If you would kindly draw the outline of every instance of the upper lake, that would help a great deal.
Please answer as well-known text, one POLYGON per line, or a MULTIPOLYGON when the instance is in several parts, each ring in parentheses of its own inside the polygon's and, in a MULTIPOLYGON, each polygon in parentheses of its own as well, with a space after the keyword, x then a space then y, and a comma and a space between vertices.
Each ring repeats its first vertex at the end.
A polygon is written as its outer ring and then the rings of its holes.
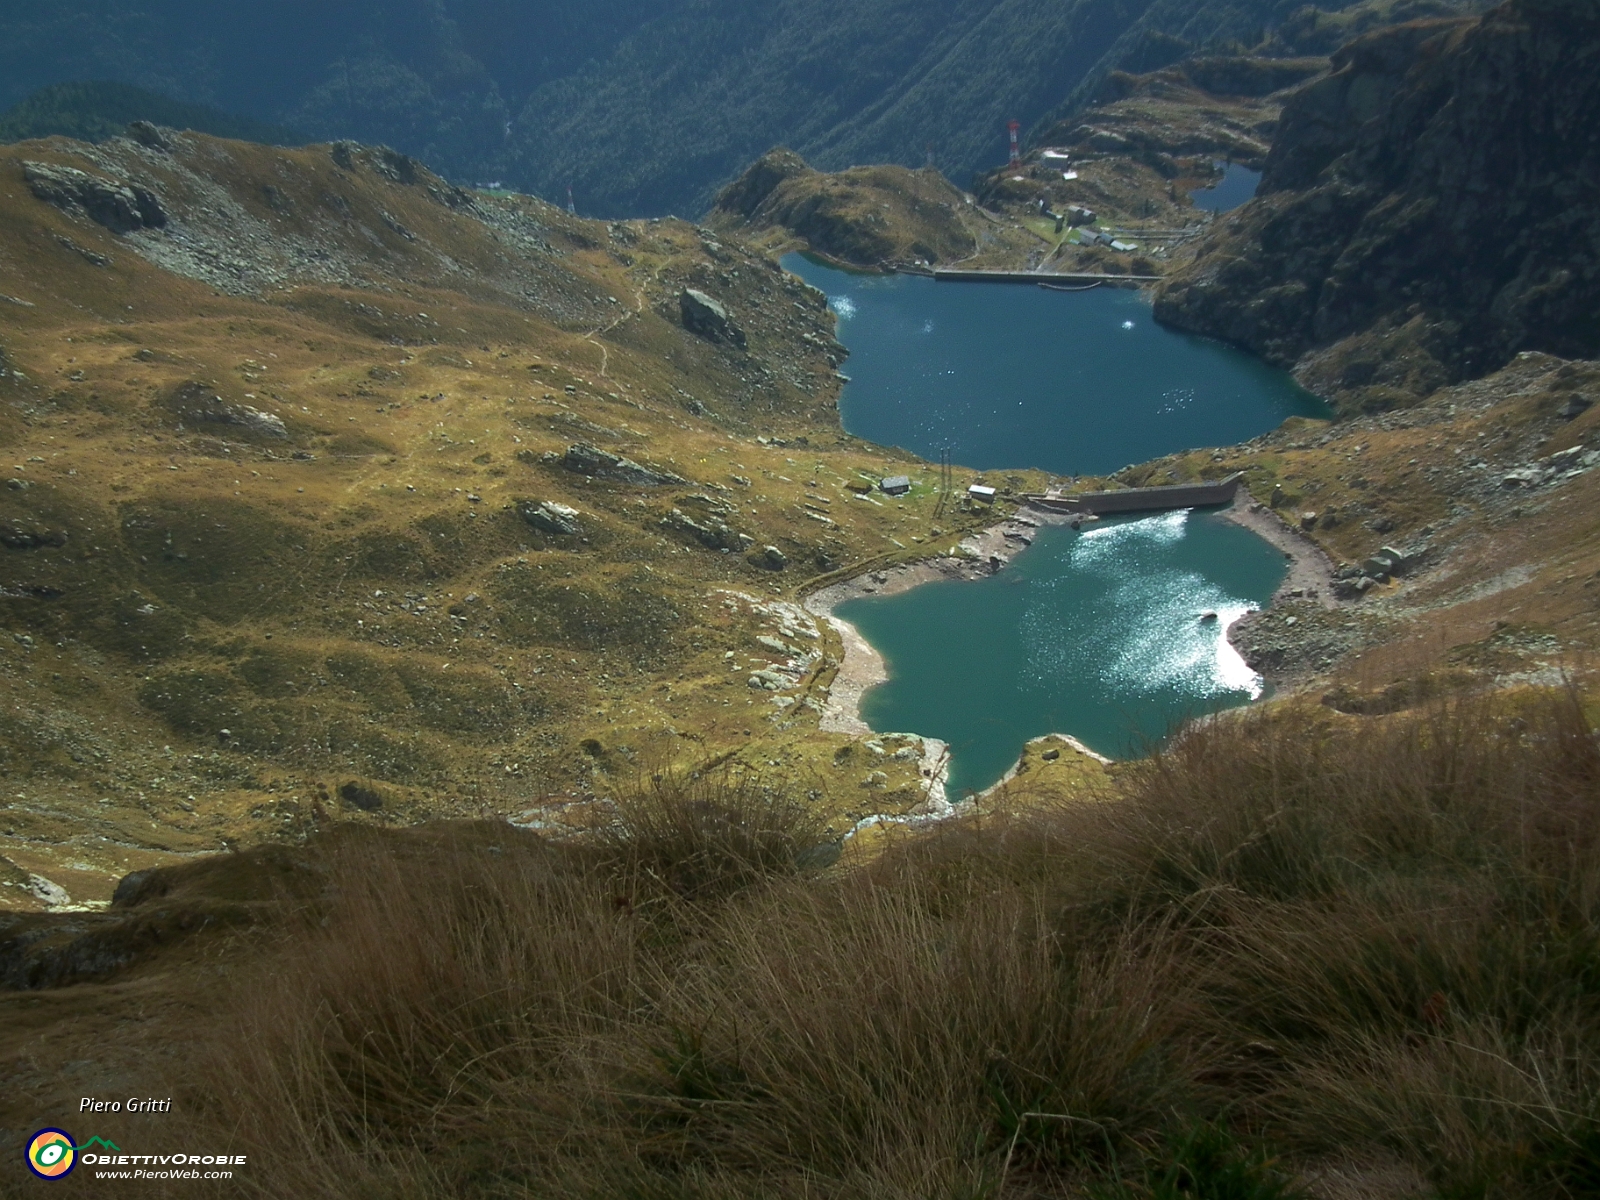
POLYGON ((982 470, 1033 467, 1064 475, 1109 473, 1125 465, 1194 447, 1238 443, 1269 430, 1291 416, 1327 416, 1327 408, 1284 373, 1239 350, 1208 339, 1173 332, 1156 325, 1149 302, 1137 291, 1107 287, 1066 294, 1026 285, 948 283, 917 276, 852 274, 791 254, 782 265, 825 293, 838 317, 838 337, 851 351, 840 407, 842 424, 852 434, 936 460, 948 448, 955 463, 982 470))
POLYGON ((1191 190, 1189 195, 1197 208, 1216 213, 1231 211, 1255 197, 1263 172, 1253 170, 1236 163, 1219 164, 1224 169, 1222 178, 1210 186, 1191 190))

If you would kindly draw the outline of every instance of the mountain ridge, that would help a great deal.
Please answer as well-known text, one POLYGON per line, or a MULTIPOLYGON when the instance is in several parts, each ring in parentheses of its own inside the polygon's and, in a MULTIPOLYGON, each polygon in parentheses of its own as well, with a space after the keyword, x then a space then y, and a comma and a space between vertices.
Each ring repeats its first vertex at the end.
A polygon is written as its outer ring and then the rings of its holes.
POLYGON ((1288 99, 1256 200, 1214 228, 1192 266, 1164 285, 1155 301, 1159 320, 1236 341, 1278 364, 1295 366, 1303 381, 1330 399, 1370 405, 1405 404, 1443 385, 1488 374, 1525 349, 1584 359, 1600 353, 1600 336, 1591 317, 1600 301, 1597 213, 1577 198, 1600 184, 1600 161, 1588 132, 1600 118, 1600 12, 1573 0, 1510 0, 1480 18, 1413 22, 1364 36, 1335 54, 1332 71, 1288 99))
MULTIPOLYGON (((0 104, 16 102, 38 87, 94 76, 303 130, 309 138, 393 145, 460 183, 502 182, 564 204, 570 185, 583 212, 617 218, 707 211, 719 189, 770 146, 786 144, 826 171, 869 162, 924 167, 929 158, 957 183, 1004 159, 1007 120, 1043 129, 1114 69, 1152 70, 1205 46, 1226 49, 1260 44, 1304 7, 1298 0, 1073 0, 1041 7, 1019 0, 865 0, 789 0, 763 7, 741 0, 628 0, 587 16, 568 5, 497 0, 366 0, 347 6, 317 6, 305 0, 267 0, 248 8, 214 8, 182 0, 63 0, 47 8, 0 5, 0 104)), ((1402 0, 1438 7, 1476 0, 1402 0)), ((1396 0, 1358 0, 1365 9, 1396 0)))

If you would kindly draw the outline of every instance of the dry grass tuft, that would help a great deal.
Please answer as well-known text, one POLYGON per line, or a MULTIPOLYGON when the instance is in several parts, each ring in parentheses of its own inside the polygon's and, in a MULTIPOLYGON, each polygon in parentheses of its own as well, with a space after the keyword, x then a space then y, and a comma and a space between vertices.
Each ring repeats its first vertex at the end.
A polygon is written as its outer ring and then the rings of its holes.
POLYGON ((1429 712, 1364 721, 1292 706, 1209 723, 1113 781, 1120 797, 948 828, 899 844, 874 865, 819 875, 796 867, 811 836, 799 810, 755 790, 662 777, 621 802, 619 824, 594 846, 555 848, 521 835, 443 855, 427 874, 400 872, 371 843, 334 864, 342 889, 326 921, 293 938, 207 1039, 210 1068, 190 1090, 258 1161, 274 1195, 691 1197, 1212 1197, 1275 1200, 1374 1179, 1425 1179, 1444 1197, 1594 1196, 1600 1132, 1600 931, 1595 850, 1600 752, 1576 694, 1554 693, 1444 703, 1429 712))
POLYGON ((640 775, 625 784, 615 801, 615 820, 596 831, 596 840, 613 866, 645 886, 658 885, 683 898, 702 899, 724 895, 764 879, 793 875, 806 864, 827 856, 820 852, 829 841, 825 824, 814 807, 756 778, 737 778, 725 772, 687 776, 670 767, 660 772, 640 775))

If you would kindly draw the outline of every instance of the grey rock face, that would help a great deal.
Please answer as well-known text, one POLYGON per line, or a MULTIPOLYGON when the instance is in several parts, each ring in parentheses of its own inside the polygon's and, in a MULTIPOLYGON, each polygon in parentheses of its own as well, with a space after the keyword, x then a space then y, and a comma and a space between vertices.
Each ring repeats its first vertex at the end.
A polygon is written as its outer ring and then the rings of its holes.
POLYGON ((57 907, 71 903, 71 898, 65 889, 45 877, 35 874, 30 874, 27 889, 37 900, 51 907, 57 907))
POLYGON ((88 919, 49 927, 36 925, 13 928, 0 927, 0 990, 31 990, 63 986, 72 983, 109 976, 136 956, 136 948, 132 939, 112 927, 104 927, 88 919))
POLYGON ((571 445, 559 462, 565 469, 588 476, 641 486, 681 485, 688 481, 675 474, 646 467, 620 456, 585 443, 571 445))
POLYGON ((680 295, 680 305, 684 327, 692 332, 709 340, 731 344, 741 349, 746 347, 746 337, 722 303, 703 292, 687 287, 680 295))
POLYGON ((754 540, 748 535, 737 532, 719 519, 711 518, 704 522, 698 521, 675 507, 660 523, 663 527, 692 537, 708 548, 715 550, 739 551, 752 544, 754 540))
POLYGON ((1239 342, 1277 363, 1302 366, 1302 382, 1339 403, 1371 408, 1405 403, 1446 384, 1495 372, 1522 349, 1586 359, 1599 354, 1600 208, 1585 200, 1600 183, 1600 143, 1592 136, 1600 105, 1600 6, 1557 0, 1510 0, 1476 20, 1411 22, 1356 39, 1333 55, 1333 71, 1296 92, 1286 105, 1256 200, 1216 223, 1195 263, 1163 286, 1155 304, 1159 321, 1239 342))
POLYGON ((531 526, 549 534, 567 536, 574 536, 581 532, 577 509, 549 501, 539 502, 521 501, 517 507, 520 516, 531 526))
POLYGON ((248 405, 231 403, 197 384, 189 384, 180 389, 175 398, 175 403, 180 419, 188 423, 226 425, 248 434, 271 439, 285 439, 290 435, 285 422, 279 417, 248 405))
POLYGON ((147 148, 169 153, 173 149, 172 131, 143 120, 136 120, 127 127, 127 136, 147 148))
POLYGON ((25 525, 14 522, 0 523, 0 544, 14 550, 30 550, 44 548, 62 548, 68 543, 68 533, 63 530, 54 530, 25 525))
POLYGON ((156 195, 147 189, 121 181, 108 180, 73 168, 33 162, 24 162, 24 175, 33 194, 41 200, 68 211, 80 211, 115 233, 125 234, 146 228, 161 228, 167 224, 167 214, 156 195))
POLYGON ((759 553, 749 556, 753 565, 776 571, 785 569, 789 564, 789 558, 776 546, 767 545, 759 553))

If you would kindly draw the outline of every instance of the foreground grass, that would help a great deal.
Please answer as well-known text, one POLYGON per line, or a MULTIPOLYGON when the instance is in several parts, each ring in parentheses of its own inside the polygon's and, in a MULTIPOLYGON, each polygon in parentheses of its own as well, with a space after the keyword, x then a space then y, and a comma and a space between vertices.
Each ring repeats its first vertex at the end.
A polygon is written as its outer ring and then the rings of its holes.
POLYGON ((1293 706, 1211 723, 1116 778, 1116 794, 1027 816, 951 825, 854 869, 807 872, 816 839, 802 808, 744 789, 667 778, 624 803, 614 835, 578 849, 512 836, 446 857, 425 874, 402 869, 373 842, 351 842, 332 865, 338 896, 197 1039, 204 1062, 186 1089, 258 1166, 250 1175, 274 1195, 701 1197, 1286 1197, 1296 1195, 1582 1196, 1600 1194, 1600 1052, 1597 1048, 1600 752, 1578 696, 1556 692, 1365 721, 1293 706))

